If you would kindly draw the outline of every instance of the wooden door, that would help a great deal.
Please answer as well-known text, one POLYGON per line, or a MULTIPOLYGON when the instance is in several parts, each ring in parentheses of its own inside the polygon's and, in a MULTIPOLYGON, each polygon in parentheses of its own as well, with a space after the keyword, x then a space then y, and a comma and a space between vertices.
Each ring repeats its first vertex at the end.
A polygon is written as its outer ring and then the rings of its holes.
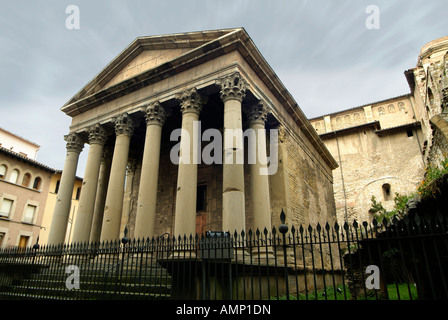
POLYGON ((27 236, 20 236, 19 243, 19 247, 20 251, 24 251, 27 246, 29 237, 27 236))
POLYGON ((197 212, 196 217, 196 234, 197 234, 199 238, 205 233, 206 229, 206 212, 197 212))

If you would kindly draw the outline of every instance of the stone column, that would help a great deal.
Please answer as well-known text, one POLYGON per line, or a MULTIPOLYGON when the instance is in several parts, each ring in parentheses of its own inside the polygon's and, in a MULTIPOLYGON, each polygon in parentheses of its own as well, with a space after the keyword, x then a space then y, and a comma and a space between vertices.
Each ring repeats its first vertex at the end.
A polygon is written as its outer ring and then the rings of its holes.
POLYGON ((155 102, 147 107, 145 111, 146 115, 146 119, 147 129, 146 133, 141 175, 139 189, 134 237, 139 238, 153 237, 155 224, 158 184, 161 141, 162 127, 165 121, 166 116, 164 108, 159 102, 155 102))
POLYGON ((99 123, 89 128, 89 141, 90 147, 87 160, 85 172, 82 185, 82 192, 79 201, 76 222, 72 239, 72 242, 88 242, 90 238, 90 234, 92 225, 98 182, 100 166, 103 153, 104 145, 107 139, 107 132, 99 123))
POLYGON ((63 244, 65 240, 68 220, 70 212, 73 191, 79 157, 79 155, 84 146, 84 142, 77 133, 71 133, 63 138, 68 142, 66 146, 67 150, 64 168, 62 172, 61 180, 56 202, 54 209, 51 227, 48 240, 48 244, 54 245, 63 244))
POLYGON ((253 163, 250 163, 250 177, 251 199, 251 209, 253 213, 254 225, 254 231, 259 230, 262 234, 265 227, 270 232, 272 231, 271 224, 270 202, 269 183, 269 176, 267 173, 267 152, 265 122, 267 117, 268 109, 263 102, 258 102, 260 103, 249 106, 247 113, 249 121, 250 129, 252 129, 254 134, 254 138, 248 148, 248 152, 252 154, 253 163))
POLYGON ((112 153, 109 149, 105 149, 103 152, 100 168, 98 182, 95 204, 94 212, 92 221, 92 225, 89 242, 96 242, 100 241, 101 230, 104 212, 105 202, 106 198, 109 179, 111 168, 111 158, 112 153))
POLYGON ((134 125, 132 120, 127 113, 125 113, 114 119, 115 125, 116 141, 112 160, 111 171, 106 199, 101 234, 101 241, 118 240, 119 236, 122 210, 123 206, 124 187, 126 175, 131 137, 133 133, 134 125))
POLYGON ((180 147, 180 156, 178 168, 178 177, 176 198, 175 217, 174 236, 195 236, 196 214, 197 173, 197 164, 194 160, 197 155, 194 146, 197 144, 193 142, 199 132, 194 133, 199 127, 194 122, 198 121, 200 112, 203 106, 206 102, 205 98, 199 95, 195 88, 176 96, 180 103, 182 114, 182 129, 180 147))
POLYGON ((242 123, 242 101, 245 95, 247 84, 238 72, 237 72, 217 81, 217 84, 221 87, 220 93, 221 99, 224 103, 224 146, 223 177, 222 220, 223 218, 222 226, 224 231, 230 231, 232 235, 236 231, 239 233, 245 229, 245 205, 244 182, 244 153, 242 123))

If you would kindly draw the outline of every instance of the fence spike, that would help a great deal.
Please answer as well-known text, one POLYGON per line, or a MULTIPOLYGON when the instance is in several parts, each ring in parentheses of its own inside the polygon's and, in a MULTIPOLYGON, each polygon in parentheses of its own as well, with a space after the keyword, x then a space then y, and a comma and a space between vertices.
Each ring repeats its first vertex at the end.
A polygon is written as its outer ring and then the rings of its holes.
POLYGON ((283 210, 283 208, 280 215, 280 217, 281 223, 284 224, 285 224, 286 218, 286 216, 283 210))
POLYGON ((312 233, 313 228, 310 223, 308 226, 308 229, 309 233, 312 233))

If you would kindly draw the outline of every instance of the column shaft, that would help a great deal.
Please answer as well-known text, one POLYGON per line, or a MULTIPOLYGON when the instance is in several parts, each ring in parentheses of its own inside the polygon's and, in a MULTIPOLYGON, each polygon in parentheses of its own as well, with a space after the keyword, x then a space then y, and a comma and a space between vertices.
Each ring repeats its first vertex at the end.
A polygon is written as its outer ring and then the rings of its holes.
POLYGON ((110 175, 111 167, 111 159, 109 150, 105 150, 103 153, 102 159, 100 167, 97 191, 95 202, 94 214, 93 216, 89 242, 96 242, 100 241, 101 230, 104 212, 105 202, 107 193, 107 189, 110 175))
POLYGON ((64 167, 62 174, 57 198, 54 209, 51 227, 48 240, 48 244, 54 245, 63 244, 65 239, 70 211, 74 185, 79 156, 84 144, 80 137, 76 133, 72 133, 64 137, 67 142, 67 152, 64 167))
POLYGON ((250 128, 254 131, 255 137, 254 145, 249 146, 249 152, 254 152, 254 158, 255 162, 250 164, 250 171, 251 205, 251 209, 253 213, 254 225, 254 232, 258 229, 261 233, 265 228, 271 233, 270 195, 269 190, 269 177, 267 173, 267 160, 266 141, 265 122, 268 110, 261 102, 261 104, 250 106, 248 115, 250 123, 250 128))
POLYGON ((131 118, 126 114, 124 114, 115 119, 116 127, 116 139, 112 162, 107 194, 106 198, 101 235, 101 241, 119 240, 120 227, 123 204, 124 189, 130 144, 131 137, 133 132, 133 126, 131 118))
POLYGON ((162 127, 165 120, 165 112, 160 103, 156 102, 146 108, 146 115, 147 129, 146 133, 141 175, 140 181, 135 228, 134 234, 135 238, 153 237, 155 224, 157 200, 158 182, 161 143, 162 127))
POLYGON ((242 124, 242 113, 241 104, 245 94, 247 84, 242 78, 239 73, 234 73, 216 82, 221 88, 220 94, 221 98, 224 103, 224 144, 223 183, 222 226, 224 231, 237 232, 239 233, 245 229, 245 204, 244 181, 244 154, 242 124))
POLYGON ((103 153, 103 149, 106 138, 106 132, 100 125, 96 125, 89 129, 89 139, 90 145, 83 182, 82 191, 80 198, 75 227, 72 239, 72 242, 88 242, 90 238, 90 234, 92 225, 98 182, 100 166, 103 153))
POLYGON ((185 236, 195 235, 196 217, 197 170, 197 165, 194 160, 195 151, 193 141, 197 135, 193 132, 200 126, 195 126, 193 122, 198 121, 199 114, 205 101, 194 88, 193 90, 182 93, 178 98, 180 100, 182 113, 182 130, 180 146, 180 156, 178 170, 178 177, 176 198, 175 221, 174 232, 175 236, 185 236))

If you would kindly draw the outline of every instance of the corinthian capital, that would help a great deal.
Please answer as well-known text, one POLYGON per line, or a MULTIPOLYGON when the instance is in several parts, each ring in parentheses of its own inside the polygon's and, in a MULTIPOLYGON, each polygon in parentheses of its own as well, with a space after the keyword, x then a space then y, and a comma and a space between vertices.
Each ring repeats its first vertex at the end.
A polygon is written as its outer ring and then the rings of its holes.
POLYGON ((100 144, 104 145, 106 143, 107 139, 107 133, 103 126, 99 124, 94 124, 96 125, 91 126, 88 131, 89 135, 89 143, 92 144, 100 144))
POLYGON ((64 136, 64 140, 67 142, 66 145, 67 151, 75 152, 80 153, 82 150, 84 146, 84 142, 82 138, 76 133, 72 132, 67 135, 64 136))
POLYGON ((176 95, 176 99, 180 102, 180 105, 182 113, 186 113, 191 112, 198 114, 201 112, 203 105, 207 103, 207 97, 201 96, 194 87, 193 89, 185 91, 182 93, 176 95))
POLYGON ((123 113, 117 117, 113 119, 113 120, 115 124, 115 131, 117 136, 119 135, 123 135, 132 136, 134 129, 134 125, 133 121, 127 113, 123 113))
POLYGON ((244 98, 247 87, 247 83, 241 76, 239 72, 234 73, 216 81, 216 84, 220 86, 221 90, 220 91, 221 100, 224 102, 230 99, 235 99, 241 102, 244 98))
POLYGON ((267 116, 269 112, 269 110, 267 106, 263 101, 259 101, 258 103, 253 104, 249 106, 245 110, 249 120, 250 124, 254 124, 257 123, 262 124, 264 125, 267 118, 267 116))
POLYGON ((166 112, 163 106, 158 102, 154 102, 147 106, 145 110, 145 117, 147 125, 151 125, 151 124, 163 126, 164 123, 166 118, 166 112))

